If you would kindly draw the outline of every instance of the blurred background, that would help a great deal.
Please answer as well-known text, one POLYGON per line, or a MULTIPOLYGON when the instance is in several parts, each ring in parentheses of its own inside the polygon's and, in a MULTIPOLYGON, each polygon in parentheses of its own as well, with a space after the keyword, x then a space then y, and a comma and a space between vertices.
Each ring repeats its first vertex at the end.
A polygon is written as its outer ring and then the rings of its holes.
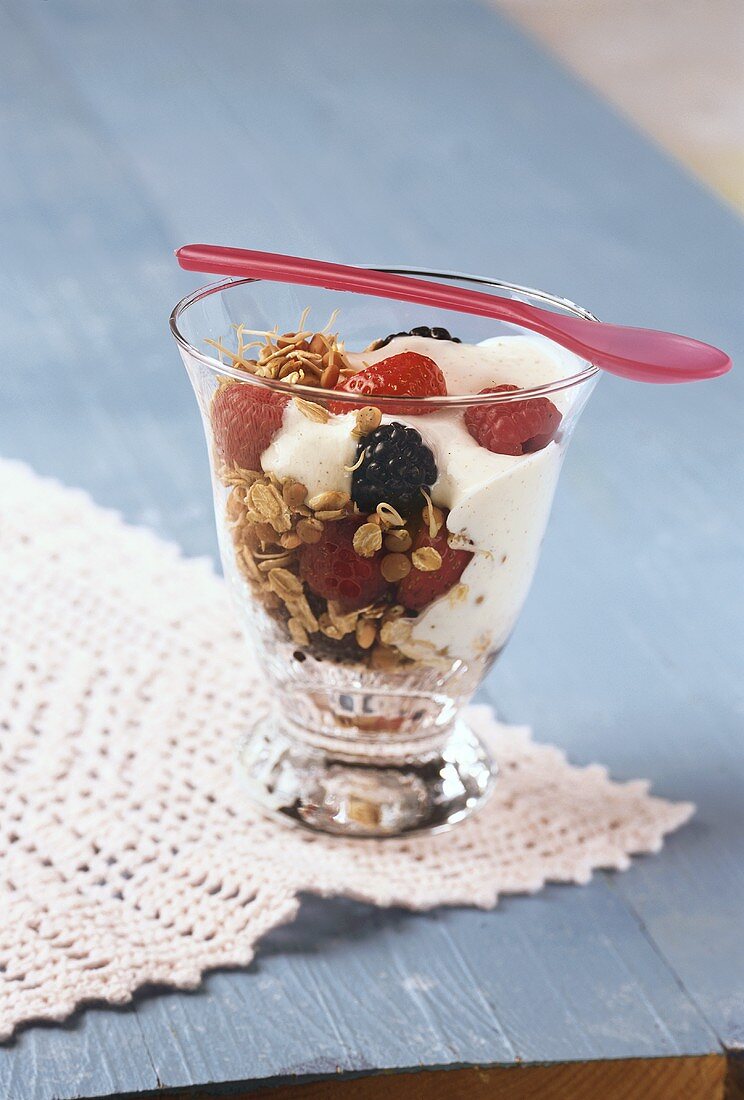
POLYGON ((744 7, 736 0, 600 0, 493 0, 499 6, 621 112, 740 211, 744 209, 744 7))

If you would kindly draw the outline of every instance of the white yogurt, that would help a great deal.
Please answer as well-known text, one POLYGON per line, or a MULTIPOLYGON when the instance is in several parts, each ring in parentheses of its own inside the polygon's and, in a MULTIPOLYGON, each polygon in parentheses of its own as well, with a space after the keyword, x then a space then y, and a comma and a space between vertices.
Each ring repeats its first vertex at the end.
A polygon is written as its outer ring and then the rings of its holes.
POLYGON ((281 428, 261 458, 262 468, 280 478, 289 478, 302 482, 307 488, 309 498, 325 490, 337 490, 350 494, 352 473, 344 468, 351 467, 355 461, 358 440, 350 434, 356 422, 354 413, 330 417, 327 423, 318 423, 307 418, 292 401, 285 408, 281 428))
MULTIPOLYGON (((449 510, 447 529, 471 543, 474 554, 456 589, 430 604, 412 624, 411 643, 400 641, 400 650, 420 659, 422 641, 446 657, 474 660, 502 647, 515 623, 531 584, 562 461, 562 448, 555 441, 539 452, 522 456, 493 454, 478 444, 467 431, 462 413, 448 410, 422 416, 384 416, 383 422, 397 420, 415 427, 434 454, 439 476, 430 493, 435 504, 449 510)), ((347 355, 358 369, 404 350, 415 350, 431 357, 445 374, 449 393, 475 393, 490 386, 510 383, 526 389, 578 373, 582 361, 542 337, 517 335, 496 338, 475 346, 415 337, 399 337, 380 350, 347 355)), ((261 458, 265 471, 304 482, 310 495, 329 489, 351 492, 351 474, 348 469, 355 461, 357 441, 351 434, 354 413, 333 417, 324 425, 306 419, 292 403, 287 406, 281 429, 261 458)), ((568 389, 549 396, 565 417, 574 392, 568 389)))
POLYGON ((457 592, 440 598, 425 609, 415 622, 411 636, 414 641, 428 642, 449 657, 471 658, 485 655, 502 647, 511 632, 531 584, 550 511, 562 459, 562 450, 555 442, 528 456, 506 456, 484 451, 469 434, 461 418, 449 418, 446 432, 429 433, 418 417, 415 424, 434 451, 440 475, 432 490, 432 500, 438 505, 451 510, 446 522, 452 534, 465 536, 472 544, 475 554, 462 574, 457 592))
POLYGON ((485 388, 501 384, 513 384, 527 389, 578 373, 583 363, 576 356, 540 335, 509 335, 489 339, 478 345, 459 344, 452 342, 419 337, 398 337, 382 348, 370 352, 346 353, 351 365, 359 369, 408 350, 428 356, 439 366, 445 376, 449 395, 476 393, 485 388))

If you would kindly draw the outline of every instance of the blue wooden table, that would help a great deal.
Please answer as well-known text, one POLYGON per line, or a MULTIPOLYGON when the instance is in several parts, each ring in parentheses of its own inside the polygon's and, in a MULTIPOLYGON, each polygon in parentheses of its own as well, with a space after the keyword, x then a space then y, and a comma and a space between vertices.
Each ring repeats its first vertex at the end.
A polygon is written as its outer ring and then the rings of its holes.
MULTIPOLYGON (((742 227, 728 210, 488 7, 458 0, 117 0, 0 0, 0 345, 3 354, 0 453, 25 460, 201 554, 215 552, 207 471, 195 405, 167 331, 167 312, 195 282, 175 268, 171 249, 188 240, 211 240, 352 261, 390 261, 487 273, 568 295, 606 318, 682 331, 741 350, 742 227)), ((417 1095, 496 1095, 498 1067, 558 1065, 550 1070, 510 1069, 510 1095, 542 1095, 610 1095, 608 1060, 623 1060, 624 1095, 711 1097, 744 1040, 744 954, 741 523, 742 378, 734 374, 710 384, 659 389, 604 379, 585 415, 567 463, 538 579, 517 634, 483 693, 509 718, 534 724, 536 737, 562 745, 576 762, 604 761, 618 779, 647 775, 658 793, 698 803, 698 816, 656 856, 637 860, 629 872, 504 901, 491 913, 452 909, 421 915, 308 899, 296 923, 268 936, 250 970, 212 974, 196 994, 147 991, 125 1010, 91 1007, 62 1027, 31 1026, 0 1052, 0 1096, 20 1100, 60 1100, 196 1086, 325 1083, 306 1095, 342 1096, 346 1076, 381 1071, 465 1067, 458 1075, 418 1074, 417 1095), (566 1064, 575 1072, 573 1091, 558 1092, 566 1064)))

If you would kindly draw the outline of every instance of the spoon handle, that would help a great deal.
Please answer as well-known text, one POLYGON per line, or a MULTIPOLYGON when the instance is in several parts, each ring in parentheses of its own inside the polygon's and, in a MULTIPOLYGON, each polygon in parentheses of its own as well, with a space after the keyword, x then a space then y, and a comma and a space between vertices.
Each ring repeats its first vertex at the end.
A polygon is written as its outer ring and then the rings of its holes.
POLYGON ((404 301, 506 321, 540 333, 604 370, 633 380, 659 383, 701 380, 725 373, 732 366, 729 357, 718 349, 690 338, 652 330, 605 324, 574 316, 560 314, 501 296, 375 270, 252 250, 202 244, 189 244, 178 249, 175 256, 183 269, 228 276, 252 278, 323 287, 330 290, 351 292, 404 301))

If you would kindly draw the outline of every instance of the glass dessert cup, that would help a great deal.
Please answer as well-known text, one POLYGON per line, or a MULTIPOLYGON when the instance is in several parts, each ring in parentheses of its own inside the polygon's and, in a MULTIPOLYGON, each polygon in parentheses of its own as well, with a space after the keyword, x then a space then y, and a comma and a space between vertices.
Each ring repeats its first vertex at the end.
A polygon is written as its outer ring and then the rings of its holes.
MULTIPOLYGON (((244 734, 237 751, 236 774, 252 803, 283 821, 344 836, 377 837, 448 828, 485 802, 497 774, 496 764, 462 717, 462 710, 509 638, 530 586, 565 449, 599 372, 593 366, 512 325, 458 313, 434 318, 424 306, 320 289, 236 278, 202 288, 177 304, 170 322, 199 404, 208 444, 218 534, 224 571, 236 614, 267 679, 271 710, 244 734), (442 365, 449 396, 389 396, 331 389, 372 365, 412 349, 442 365), (409 340, 412 328, 445 324, 458 336, 455 342, 441 328, 409 340)), ((416 270, 415 275, 494 287, 499 294, 591 319, 590 313, 562 299, 489 279, 416 270)))

